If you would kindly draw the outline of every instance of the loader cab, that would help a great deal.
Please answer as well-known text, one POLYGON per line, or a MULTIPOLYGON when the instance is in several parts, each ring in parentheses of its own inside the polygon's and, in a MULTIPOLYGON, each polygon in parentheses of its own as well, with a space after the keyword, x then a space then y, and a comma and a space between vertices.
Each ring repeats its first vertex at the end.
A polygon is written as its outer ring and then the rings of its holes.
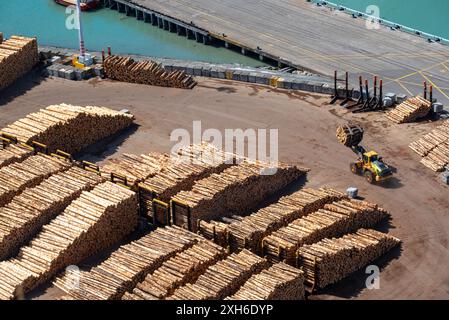
POLYGON ((379 156, 377 152, 371 151, 363 154, 363 161, 365 165, 370 165, 374 162, 379 160, 379 156))

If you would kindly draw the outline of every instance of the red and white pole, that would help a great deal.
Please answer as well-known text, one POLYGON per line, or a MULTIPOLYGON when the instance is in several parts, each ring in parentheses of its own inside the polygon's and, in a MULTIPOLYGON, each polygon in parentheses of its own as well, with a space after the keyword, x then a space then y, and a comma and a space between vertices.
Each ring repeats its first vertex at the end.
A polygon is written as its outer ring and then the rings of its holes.
POLYGON ((80 51, 80 55, 81 57, 85 57, 85 47, 83 33, 81 17, 81 0, 77 0, 76 4, 77 8, 77 13, 79 37, 80 51))

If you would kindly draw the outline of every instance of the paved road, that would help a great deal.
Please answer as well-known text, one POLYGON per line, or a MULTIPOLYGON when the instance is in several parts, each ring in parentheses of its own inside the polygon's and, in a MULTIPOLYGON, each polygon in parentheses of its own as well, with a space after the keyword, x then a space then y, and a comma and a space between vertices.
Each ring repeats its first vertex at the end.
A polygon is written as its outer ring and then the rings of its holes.
POLYGON ((347 71, 351 73, 351 81, 357 86, 359 74, 365 78, 372 79, 374 75, 379 75, 384 81, 386 90, 409 95, 422 93, 422 82, 426 81, 434 86, 435 97, 449 105, 449 47, 438 43, 429 43, 421 38, 398 31, 393 31, 386 27, 382 27, 378 30, 368 30, 363 19, 354 19, 345 13, 324 7, 318 7, 303 0, 134 0, 130 0, 136 4, 160 12, 188 23, 193 21, 195 25, 217 35, 225 34, 226 38, 247 47, 255 49, 259 47, 264 51, 288 61, 293 65, 328 75, 332 75, 334 70, 347 71))

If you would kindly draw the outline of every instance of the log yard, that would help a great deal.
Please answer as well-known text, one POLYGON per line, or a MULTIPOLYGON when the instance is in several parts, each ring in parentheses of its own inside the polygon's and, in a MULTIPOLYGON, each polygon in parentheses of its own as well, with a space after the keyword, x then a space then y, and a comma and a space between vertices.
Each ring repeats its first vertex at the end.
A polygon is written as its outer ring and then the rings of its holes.
MULTIPOLYGON (((0 300, 125 300, 163 300, 168 304, 191 300, 221 300, 226 304, 251 300, 301 300, 304 304, 327 300, 449 300, 449 40, 430 27, 405 23, 414 19, 411 11, 395 18, 381 2, 368 10, 325 1, 287 0, 163 0, 78 0, 74 1, 41 1, 48 15, 60 16, 61 33, 54 28, 25 30, 18 22, 3 23, 2 10, 11 10, 10 4, 0 4, 0 300), (157 51, 127 51, 125 42, 132 41, 132 32, 141 33, 159 46, 157 51), (105 18, 114 29, 127 29, 109 39, 102 26, 105 18), (102 31, 109 42, 99 49, 90 36, 102 31), (191 45, 204 50, 212 59, 195 58, 191 45)), ((28 0, 18 6, 33 5, 28 0)))

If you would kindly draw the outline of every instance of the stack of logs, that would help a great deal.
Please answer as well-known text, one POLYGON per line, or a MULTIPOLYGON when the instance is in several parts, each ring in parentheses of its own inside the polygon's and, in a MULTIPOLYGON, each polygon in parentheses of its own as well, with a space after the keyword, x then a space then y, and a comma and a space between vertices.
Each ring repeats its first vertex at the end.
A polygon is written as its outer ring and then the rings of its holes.
POLYGON ((408 99, 387 113, 386 116, 392 121, 399 124, 404 123, 412 122, 427 115, 431 109, 431 102, 417 95, 416 97, 408 99))
POLYGON ((174 71, 168 72, 161 64, 148 60, 137 62, 131 58, 111 55, 105 58, 103 63, 104 67, 105 75, 109 78, 120 81, 134 83, 152 85, 157 86, 178 88, 187 89, 193 89, 197 83, 194 79, 183 71, 174 71))
POLYGON ((208 220, 245 213, 254 209, 258 203, 271 194, 276 192, 306 173, 308 169, 301 168, 280 164, 275 172, 269 172, 272 174, 263 174, 265 170, 270 168, 268 163, 251 163, 246 161, 238 165, 232 166, 225 170, 220 174, 213 174, 207 178, 200 180, 195 183, 190 191, 182 191, 175 195, 171 200, 187 205, 190 209, 190 213, 177 206, 176 210, 172 210, 173 223, 197 232, 197 219, 208 220))
POLYGON ((304 273, 298 269, 290 266, 281 262, 274 265, 258 274, 252 276, 239 290, 236 294, 225 299, 227 300, 302 300, 305 298, 304 277, 304 273))
POLYGON ((20 293, 26 293, 47 281, 58 272, 70 265, 76 264, 89 257, 113 245, 135 229, 138 221, 137 206, 137 198, 135 193, 110 182, 106 182, 96 186, 93 190, 84 192, 65 209, 63 213, 58 216, 48 224, 43 226, 42 231, 26 246, 21 248, 17 256, 9 260, 0 263, 0 283, 4 284, 0 289, 0 296, 13 296, 18 299, 20 293))
POLYGON ((175 290, 172 296, 168 297, 169 300, 221 300, 230 295, 236 293, 241 286, 254 274, 268 267, 268 262, 264 259, 254 254, 247 250, 243 250, 237 254, 232 254, 225 259, 220 261, 216 264, 209 267, 204 274, 200 276, 194 284, 188 284, 175 290))
POLYGON ((359 145, 363 139, 364 130, 359 126, 354 124, 346 124, 344 125, 340 125, 337 129, 336 135, 338 139, 341 143, 347 147, 350 147, 359 145))
POLYGON ((47 145, 53 152, 59 149, 69 153, 74 153, 91 144, 120 131, 131 125, 134 119, 132 115, 127 114, 106 108, 89 106, 83 107, 62 104, 50 106, 35 113, 31 113, 24 118, 17 121, 7 126, 2 131, 18 138, 18 140, 24 143, 31 144, 34 140, 47 145))
POLYGON ((39 154, 39 155, 28 157, 25 161, 13 163, 0 169, 0 207, 5 205, 11 201, 13 197, 21 193, 26 187, 34 187, 52 174, 68 169, 71 165, 70 163, 55 157, 39 154))
POLYGON ((8 258, 17 252, 18 248, 26 242, 30 240, 41 227, 49 222, 59 214, 75 199, 80 195, 82 191, 89 190, 104 180, 97 175, 77 167, 72 167, 67 171, 53 175, 35 187, 27 189, 21 194, 17 196, 8 204, 4 207, 0 207, 0 260, 8 258))
POLYGON ((192 283, 196 281, 200 275, 204 273, 207 268, 226 256, 225 249, 207 240, 204 240, 184 251, 179 253, 174 257, 165 262, 153 273, 147 276, 143 282, 138 284, 132 293, 126 293, 122 299, 127 300, 149 300, 164 299, 172 294, 174 290, 188 283, 192 283))
POLYGON ((324 187, 317 190, 305 188, 288 196, 283 197, 277 202, 267 207, 265 207, 250 215, 239 219, 236 216, 234 221, 227 225, 220 222, 213 221, 209 222, 202 221, 199 223, 200 231, 207 239, 214 239, 221 245, 230 245, 232 252, 245 248, 257 253, 261 253, 261 242, 264 237, 295 220, 321 208, 326 204, 346 197, 343 193, 324 187), (222 243, 228 239, 230 243, 222 243), (229 233, 226 236, 225 232, 229 233))
POLYGON ((82 271, 79 286, 73 288, 70 273, 67 273, 55 279, 54 284, 69 295, 72 299, 81 300, 96 300, 121 299, 126 291, 131 292, 139 282, 143 281, 148 274, 154 271, 170 258, 192 246, 200 240, 200 236, 177 227, 168 227, 164 228, 159 228, 145 236, 129 244, 124 245, 114 252, 105 260, 97 266, 88 271, 82 271))
POLYGON ((269 261, 283 261, 292 265, 296 265, 296 253, 297 249, 306 244, 311 244, 319 241, 325 238, 337 237, 347 233, 353 232, 360 228, 364 228, 371 227, 379 223, 383 219, 387 217, 387 213, 376 205, 358 200, 342 200, 330 204, 326 204, 324 208, 292 222, 292 223, 268 236, 263 239, 263 251, 269 261))
POLYGON ((9 144, 9 145, 2 149, 0 149, 0 168, 16 162, 21 162, 30 156, 34 153, 32 149, 32 148, 29 147, 25 145, 19 144, 9 144))
POLYGON ((439 126, 435 129, 418 140, 410 144, 410 148, 424 158, 421 159, 421 163, 432 170, 438 172, 443 171, 445 167, 449 164, 449 120, 445 120, 443 124, 439 126))
POLYGON ((29 38, 17 36, 11 36, 11 38, 4 41, 0 41, 0 90, 4 89, 33 68, 37 63, 39 59, 37 41, 35 38, 29 38))
POLYGON ((109 177, 111 173, 117 174, 127 179, 127 183, 129 186, 133 186, 140 182, 153 176, 162 170, 162 168, 166 166, 170 159, 168 155, 154 152, 153 153, 138 155, 128 154, 124 154, 117 158, 108 160, 101 168, 102 175, 109 177))
POLYGON ((315 287, 322 288, 341 280, 351 273, 358 270, 387 252, 400 243, 400 240, 392 236, 377 231, 365 229, 360 229, 356 233, 347 235, 340 238, 326 239, 314 244, 301 247, 298 251, 298 266, 301 267, 305 274, 305 283, 310 286, 315 287))
MULTIPOLYGON (((232 156, 226 160, 227 154, 206 143, 196 145, 192 145, 180 150, 181 155, 177 155, 171 158, 169 163, 158 173, 145 181, 140 185, 153 192, 153 197, 149 198, 143 204, 148 212, 152 215, 152 198, 154 197, 166 203, 176 194, 181 191, 190 191, 194 182, 208 177, 212 174, 218 174, 235 163, 232 156)), ((156 223, 164 225, 169 222, 160 214, 156 213, 154 218, 156 223)))

